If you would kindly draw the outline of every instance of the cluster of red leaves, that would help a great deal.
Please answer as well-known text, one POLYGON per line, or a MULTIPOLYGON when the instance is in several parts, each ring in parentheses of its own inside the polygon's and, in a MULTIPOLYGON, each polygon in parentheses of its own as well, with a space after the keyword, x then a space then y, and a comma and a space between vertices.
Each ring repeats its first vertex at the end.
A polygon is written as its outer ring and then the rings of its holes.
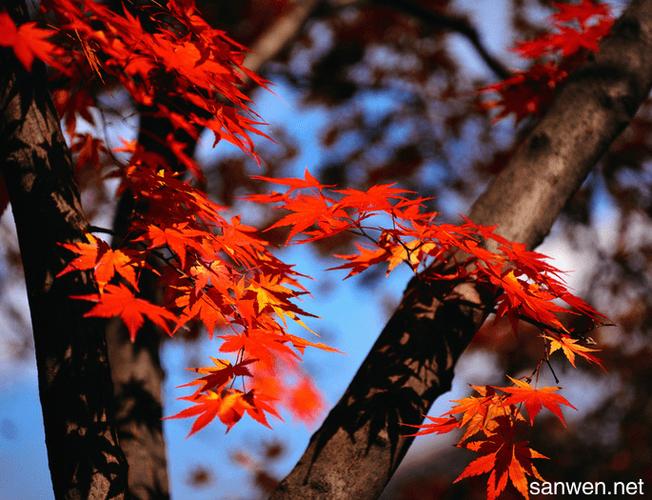
MULTIPOLYGON (((97 293, 72 298, 94 302, 87 317, 119 317, 125 324, 133 340, 147 320, 171 336, 200 322, 211 337, 219 330, 219 350, 234 361, 214 359, 214 367, 195 369, 202 377, 189 385, 200 385, 192 395, 183 398, 194 405, 171 418, 197 417, 190 431, 194 434, 217 416, 229 429, 245 414, 268 426, 267 414, 280 417, 276 405, 283 404, 299 418, 310 421, 322 408, 321 396, 297 364, 306 347, 334 350, 289 333, 288 320, 307 328, 301 317, 311 316, 296 305, 296 299, 308 292, 297 280, 302 276, 272 254, 268 245, 255 228, 242 224, 238 217, 226 219, 223 208, 211 201, 204 192, 183 180, 163 156, 136 143, 128 143, 116 150, 131 155, 126 165, 115 161, 110 175, 122 180, 118 194, 129 191, 136 206, 148 208, 133 212, 128 234, 114 247, 90 234, 82 241, 61 244, 75 256, 58 276, 77 271, 92 271, 97 285, 97 293), (142 273, 156 273, 167 296, 161 305, 141 297, 138 284, 142 273)), ((42 2, 41 8, 56 21, 53 29, 42 29, 30 22, 17 27, 5 12, 0 14, 1 46, 10 46, 28 71, 35 56, 57 69, 54 79, 64 88, 54 98, 77 157, 77 169, 100 169, 100 156, 110 154, 110 148, 97 136, 76 131, 78 115, 94 126, 92 109, 98 105, 93 94, 84 90, 91 80, 114 88, 117 83, 128 91, 135 104, 165 119, 194 138, 203 127, 255 157, 251 134, 260 134, 241 88, 246 80, 265 83, 243 66, 244 49, 202 20, 192 0, 172 0, 160 7, 159 16, 147 17, 147 30, 139 16, 137 4, 126 4, 119 13, 94 0, 58 0, 42 2)), ((198 178, 201 170, 172 135, 161 139, 174 151, 176 165, 183 165, 198 178)))
MULTIPOLYGON (((219 330, 219 351, 231 355, 231 359, 212 358, 213 366, 193 369, 199 377, 187 384, 195 392, 182 398, 192 405, 171 418, 195 417, 190 433, 196 432, 218 417, 229 429, 246 414, 266 426, 268 414, 278 417, 277 404, 287 404, 300 418, 311 419, 322 403, 312 383, 297 366, 306 347, 334 350, 289 333, 288 319, 306 328, 302 319, 310 315, 295 304, 307 290, 297 281, 302 275, 273 255, 269 244, 255 228, 242 224, 238 217, 226 219, 223 209, 177 174, 163 157, 134 143, 120 149, 131 154, 130 160, 112 173, 146 211, 134 212, 127 237, 115 248, 89 234, 86 241, 62 243, 75 256, 58 276, 77 271, 92 271, 97 284, 97 293, 74 298, 95 303, 85 316, 122 318, 133 339, 147 319, 171 336, 199 321, 211 337, 219 330), (157 274, 167 294, 161 305, 139 297, 139 277, 146 272, 157 274), (288 371, 295 383, 287 384, 288 371)), ((58 70, 65 87, 55 99, 82 168, 97 168, 100 155, 110 151, 101 139, 75 132, 78 115, 93 124, 94 97, 83 89, 89 79, 117 82, 127 90, 136 104, 146 106, 195 138, 202 127, 214 131, 216 141, 223 138, 255 156, 250 134, 260 134, 240 88, 245 78, 264 83, 242 67, 243 51, 222 32, 209 27, 199 16, 192 0, 169 0, 160 18, 149 19, 155 26, 144 29, 137 15, 126 8, 119 14, 92 0, 48 0, 41 5, 57 18, 57 29, 38 29, 32 22, 17 27, 6 14, 0 12, 1 46, 10 47, 28 71, 37 56, 58 70)), ((306 243, 350 231, 367 240, 354 254, 337 256, 345 262, 333 269, 348 269, 347 278, 378 264, 386 264, 388 274, 403 262, 421 279, 472 282, 491 288, 496 294, 496 317, 507 316, 515 327, 520 318, 540 327, 547 358, 559 349, 574 366, 576 355, 599 364, 589 347, 562 320, 562 313, 582 315, 599 324, 604 317, 567 290, 558 270, 545 261, 545 257, 468 220, 459 225, 435 224, 436 213, 426 211, 423 198, 413 198, 395 185, 376 185, 367 190, 331 189, 306 172, 304 179, 259 179, 284 186, 285 191, 247 197, 253 202, 274 205, 288 212, 268 229, 289 227, 288 242, 306 243)), ((430 419, 417 434, 439 433, 466 428, 459 444, 480 454, 456 480, 489 472, 488 494, 491 499, 503 492, 509 480, 527 499, 527 476, 540 477, 531 460, 543 457, 518 436, 526 420, 520 411, 523 405, 531 425, 543 406, 564 422, 560 404, 573 407, 551 387, 536 388, 514 378, 512 387, 476 387, 479 396, 463 399, 444 416, 430 419)), ((558 32, 518 46, 516 50, 526 57, 543 60, 531 69, 488 89, 500 93, 501 117, 514 112, 518 118, 539 110, 552 90, 580 58, 584 49, 593 51, 613 22, 606 7, 589 0, 577 4, 559 4, 553 20, 558 32)), ((172 135, 161 139, 170 145, 179 163, 201 178, 199 168, 172 135)))
POLYGON ((233 366, 228 360, 214 359, 215 367, 195 369, 203 376, 188 385, 198 386, 193 395, 182 398, 195 404, 172 418, 198 416, 190 432, 196 432, 217 416, 230 428, 245 414, 268 426, 266 413, 278 416, 275 404, 282 401, 301 418, 305 418, 321 405, 312 385, 304 383, 281 391, 265 382, 265 378, 278 377, 286 370, 298 374, 297 362, 307 346, 333 350, 327 346, 300 338, 288 332, 287 319, 306 327, 301 318, 311 315, 295 305, 296 299, 307 292, 297 280, 301 275, 272 254, 268 243, 258 235, 255 228, 242 224, 237 217, 227 220, 222 215, 223 209, 208 199, 206 195, 160 165, 158 170, 151 170, 139 164, 141 156, 135 152, 121 189, 129 189, 138 203, 149 206, 148 212, 136 214, 124 245, 117 249, 90 235, 88 241, 63 244, 77 255, 59 275, 75 271, 93 270, 98 287, 98 294, 74 297, 96 303, 85 315, 91 317, 120 317, 134 339, 147 318, 171 336, 198 320, 212 338, 216 329, 221 330, 219 352, 234 354, 235 360, 233 366), (138 278, 142 272, 155 272, 160 273, 159 281, 168 294, 161 306, 138 297, 138 278), (235 379, 253 378, 247 391, 234 388, 235 379))
MULTIPOLYGON (((405 263, 422 280, 452 280, 486 285, 496 292, 496 318, 507 316, 515 329, 519 318, 540 327, 546 354, 537 368, 555 352, 560 349, 574 367, 576 355, 601 366, 599 361, 592 353, 597 350, 586 346, 562 321, 561 312, 585 316, 597 324, 606 319, 586 303, 569 292, 560 276, 561 272, 546 262, 544 255, 526 250, 523 244, 511 242, 494 232, 494 228, 481 226, 469 220, 460 225, 435 224, 436 213, 426 211, 423 198, 409 198, 407 192, 392 185, 376 185, 365 191, 352 189, 336 190, 321 184, 306 171, 303 179, 258 178, 270 183, 285 186, 285 191, 247 197, 259 203, 270 203, 288 212, 269 228, 289 227, 288 240, 305 243, 333 236, 343 231, 350 231, 365 239, 370 245, 357 245, 357 253, 337 256, 346 262, 334 268, 349 270, 347 278, 378 264, 386 264, 388 274, 401 263, 405 263), (569 307, 562 307, 560 301, 569 307)), ((527 442, 519 437, 525 420, 520 409, 524 405, 531 426, 542 407, 547 408, 566 426, 560 405, 573 406, 556 392, 560 387, 535 388, 525 381, 512 379, 513 387, 474 386, 480 396, 465 398, 442 417, 426 417, 432 422, 418 427, 422 429, 416 435, 447 432, 460 428, 466 428, 458 444, 482 455, 473 461, 455 481, 489 472, 488 499, 496 498, 505 488, 509 480, 524 497, 528 498, 527 475, 541 479, 531 459, 546 458, 530 448, 527 442), (468 441, 479 434, 482 438, 468 441)))
POLYGON ((457 445, 480 454, 478 458, 472 461, 457 478, 454 482, 473 476, 489 473, 487 485, 487 498, 492 499, 496 498, 503 492, 509 480, 524 498, 528 499, 528 476, 543 480, 532 462, 533 459, 547 458, 530 447, 528 442, 522 438, 526 420, 533 426, 536 417, 544 407, 554 414, 565 427, 566 425, 561 408, 561 404, 575 409, 566 399, 557 393, 560 387, 533 387, 526 381, 510 378, 513 387, 472 386, 477 395, 454 401, 457 405, 440 417, 426 417, 430 422, 416 427, 422 429, 412 435, 441 434, 457 429, 464 429, 457 445), (523 406, 527 413, 528 419, 522 413, 523 406))
MULTIPOLYGON (((162 13, 159 20, 150 18, 157 26, 145 30, 138 18, 125 8, 122 16, 103 5, 87 0, 54 0, 46 3, 47 8, 56 13, 62 34, 80 43, 78 50, 68 52, 72 56, 67 66, 88 69, 68 75, 73 79, 64 86, 71 92, 67 99, 73 99, 74 89, 82 88, 84 75, 90 69, 97 71, 102 79, 106 75, 119 81, 137 103, 147 106, 156 105, 156 114, 169 120, 176 127, 195 137, 203 127, 215 133, 215 143, 223 138, 255 156, 251 134, 264 135, 256 127, 260 122, 250 117, 249 98, 240 90, 246 78, 263 85, 263 80, 243 66, 244 56, 243 48, 227 36, 225 32, 210 27, 199 14, 192 0, 175 0, 166 3, 167 11, 162 13), (171 108, 169 103, 184 103, 177 108, 171 108)), ((68 110, 66 99, 62 99, 63 110, 68 110)))
POLYGON ((353 189, 335 190, 321 184, 307 171, 303 179, 256 178, 288 187, 284 192, 247 196, 250 201, 269 203, 289 212, 268 228, 289 227, 288 242, 294 239, 300 244, 334 236, 344 231, 350 231, 365 239, 370 245, 357 244, 357 253, 336 256, 346 262, 332 269, 349 269, 347 278, 378 264, 387 264, 387 275, 401 263, 405 263, 422 279, 468 281, 488 285, 497 292, 496 317, 509 317, 515 328, 518 318, 535 323, 552 339, 563 339, 571 333, 559 317, 562 312, 583 315, 599 323, 604 317, 568 290, 560 276, 562 272, 548 263, 544 255, 526 249, 523 244, 509 241, 496 233, 494 227, 481 226, 469 220, 459 225, 434 223, 438 214, 426 211, 424 198, 410 198, 408 192, 390 184, 374 186, 365 191, 353 189), (431 264, 436 261, 447 265, 447 272, 437 272, 431 264), (568 307, 562 307, 557 300, 565 302, 568 307))
POLYGON ((498 99, 484 103, 488 109, 497 108, 496 121, 513 113, 517 122, 529 115, 542 112, 551 100, 556 88, 585 60, 588 53, 597 52, 599 41, 609 33, 614 21, 608 6, 596 0, 581 0, 580 3, 552 3, 556 12, 549 17, 555 31, 530 40, 518 43, 512 50, 524 58, 536 61, 529 69, 517 72, 510 78, 483 88, 484 92, 492 92, 498 94, 498 99))

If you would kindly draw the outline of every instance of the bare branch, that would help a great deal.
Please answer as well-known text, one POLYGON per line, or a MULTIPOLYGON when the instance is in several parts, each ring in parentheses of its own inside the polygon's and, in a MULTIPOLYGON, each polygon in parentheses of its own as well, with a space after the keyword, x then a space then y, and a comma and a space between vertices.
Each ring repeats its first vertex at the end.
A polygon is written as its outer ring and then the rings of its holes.
POLYGON ((244 64, 247 68, 257 73, 265 63, 277 57, 299 34, 303 26, 322 1, 323 0, 296 0, 290 10, 283 14, 259 37, 251 48, 245 59, 244 64))
POLYGON ((477 30, 469 21, 466 17, 459 15, 451 15, 440 12, 436 12, 410 0, 373 0, 373 3, 390 7, 416 18, 427 24, 433 28, 455 32, 466 38, 469 43, 471 44, 487 66, 501 79, 507 78, 512 72, 490 53, 483 43, 477 30))

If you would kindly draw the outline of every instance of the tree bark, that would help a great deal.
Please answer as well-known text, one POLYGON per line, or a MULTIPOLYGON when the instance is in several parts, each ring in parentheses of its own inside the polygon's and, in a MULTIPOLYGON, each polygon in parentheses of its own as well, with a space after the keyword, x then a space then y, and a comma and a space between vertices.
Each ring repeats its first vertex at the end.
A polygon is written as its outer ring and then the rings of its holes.
MULTIPOLYGON (((468 283, 456 284, 429 284, 415 277, 408 285, 400 305, 387 324, 341 399, 312 438, 304 455, 272 495, 273 499, 303 498, 364 499, 378 497, 401 461, 413 439, 405 436, 400 423, 419 424, 436 398, 450 389, 455 363, 493 307, 493 293, 468 283)), ((564 205, 611 143, 630 121, 652 87, 652 0, 634 0, 625 11, 593 60, 571 76, 558 94, 545 116, 526 137, 507 166, 473 205, 470 216, 478 223, 498 226, 498 232, 510 239, 520 241, 532 249, 543 240, 564 205)))
POLYGON ((297 37, 306 22, 324 0, 296 0, 293 4, 292 8, 278 18, 256 41, 247 55, 244 64, 251 71, 258 72, 265 63, 277 57, 290 43, 293 39, 297 37))
MULTIPOLYGON (((3 49, 0 59, 2 70, 0 77, 0 154, 3 159, 2 170, 7 186, 16 226, 26 282, 35 346, 40 394, 50 472, 56 497, 69 499, 96 498, 124 498, 128 465, 118 443, 112 417, 112 388, 102 320, 82 318, 89 305, 85 302, 71 299, 70 296, 97 292, 91 273, 76 273, 56 278, 71 255, 58 243, 84 240, 88 223, 81 209, 78 189, 74 183, 72 160, 60 129, 58 118, 44 84, 47 80, 43 66, 37 62, 32 72, 25 71, 8 49, 3 49)), ((27 20, 25 4, 11 1, 12 14, 19 23, 27 20)))

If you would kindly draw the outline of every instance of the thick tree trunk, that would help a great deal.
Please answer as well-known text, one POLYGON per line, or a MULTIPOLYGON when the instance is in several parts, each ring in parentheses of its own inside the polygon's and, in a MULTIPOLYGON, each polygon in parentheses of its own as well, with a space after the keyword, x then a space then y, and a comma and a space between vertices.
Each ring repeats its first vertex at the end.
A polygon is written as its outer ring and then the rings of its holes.
MULTIPOLYGON (((403 436, 400 423, 418 424, 436 398, 449 390, 455 364, 493 305, 491 291, 479 290, 470 282, 449 290, 446 284, 432 285, 415 278, 409 284, 399 307, 389 321, 344 395, 312 438, 308 448, 294 469, 271 495, 273 499, 297 498, 362 499, 378 497, 405 454, 413 438, 403 436)), ((525 139, 508 165, 473 206, 470 217, 477 222, 499 226, 499 233, 533 248, 542 241, 562 208, 610 144, 630 121, 652 87, 652 0, 634 0, 626 10, 594 60, 573 75, 557 96, 547 114, 525 139)))
MULTIPOLYGON (((163 434, 162 419, 162 387, 164 379, 164 373, 160 363, 159 352, 162 332, 149 322, 141 329, 135 342, 131 343, 124 324, 118 319, 114 318, 108 322, 106 333, 114 387, 116 414, 116 426, 120 443, 129 464, 128 486, 129 498, 140 499, 162 499, 169 498, 169 488, 165 439, 163 434)), ((139 288, 143 296, 155 302, 158 290, 157 281, 149 273, 143 273, 139 283, 139 288)))
MULTIPOLYGON (((40 394, 50 470, 56 498, 123 498, 126 486, 127 466, 113 427, 111 407, 113 397, 103 326, 100 320, 81 318, 89 303, 70 299, 70 295, 94 293, 96 288, 89 273, 78 273, 54 278, 71 256, 58 243, 83 240, 88 224, 81 209, 78 190, 74 183, 71 157, 60 130, 58 118, 44 84, 46 79, 43 67, 37 63, 32 73, 25 71, 6 48, 0 57, 0 155, 3 159, 2 172, 5 178, 15 219, 25 276, 34 336, 40 394)), ((15 5, 16 19, 21 22, 26 19, 24 6, 15 5)))

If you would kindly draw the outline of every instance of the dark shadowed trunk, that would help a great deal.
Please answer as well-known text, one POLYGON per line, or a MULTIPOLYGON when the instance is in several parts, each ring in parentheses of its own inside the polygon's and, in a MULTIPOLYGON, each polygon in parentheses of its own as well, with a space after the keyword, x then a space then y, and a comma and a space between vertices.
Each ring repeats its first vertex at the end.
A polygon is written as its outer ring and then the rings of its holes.
MULTIPOLYGON (((401 423, 419 424, 436 398, 450 389, 455 363, 493 306, 491 291, 478 289, 472 283, 452 284, 428 284, 416 277, 410 282, 400 305, 387 324, 344 395, 312 438, 309 446, 297 465, 271 496, 275 499, 293 498, 364 499, 378 497, 401 461, 413 439, 402 435, 401 423)), ((574 74, 559 93, 545 116, 524 140, 505 169, 474 204, 470 217, 478 223, 498 226, 502 235, 534 247, 544 239, 560 211, 607 148, 629 122, 649 92, 652 84, 652 0, 634 0, 623 14, 594 60, 574 74)))
MULTIPOLYGON (((81 318, 88 307, 88 302, 69 299, 70 295, 97 293, 90 273, 74 273, 55 279, 71 255, 57 243, 83 240, 88 224, 81 210, 78 190, 73 179, 73 167, 69 151, 64 141, 57 116, 45 86, 46 79, 43 66, 37 63, 31 73, 26 72, 7 48, 0 56, 0 157, 14 215, 25 276, 34 337, 41 400, 49 464, 55 495, 59 498, 75 499, 90 498, 121 498, 125 494, 127 471, 126 461, 117 441, 111 409, 113 395, 107 356, 103 321, 81 318)), ((24 6, 12 1, 12 12, 20 23, 26 20, 24 6)))

